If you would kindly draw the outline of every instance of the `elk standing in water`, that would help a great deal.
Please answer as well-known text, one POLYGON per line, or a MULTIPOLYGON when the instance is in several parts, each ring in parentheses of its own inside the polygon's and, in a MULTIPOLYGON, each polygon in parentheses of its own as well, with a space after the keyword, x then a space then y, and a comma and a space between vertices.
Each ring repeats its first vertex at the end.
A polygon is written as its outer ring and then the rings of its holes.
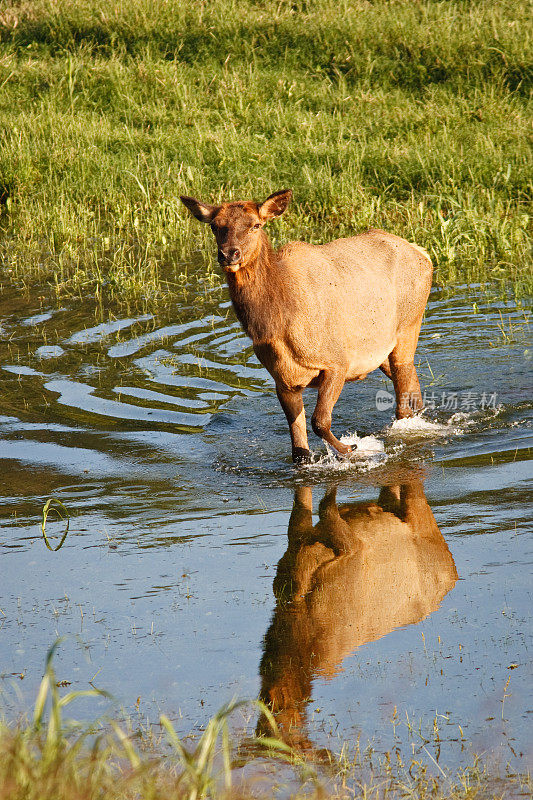
POLYGON ((414 357, 423 315, 431 285, 433 265, 425 251, 401 238, 377 229, 322 245, 292 241, 275 252, 262 228, 268 220, 283 214, 293 193, 285 190, 273 194, 260 204, 250 201, 210 205, 185 195, 180 199, 197 219, 210 225, 217 242, 219 262, 225 270, 234 309, 245 331, 252 340, 255 353, 274 379, 278 398, 287 418, 291 435, 293 460, 297 462, 310 460, 302 392, 308 386, 318 388, 317 403, 312 418, 313 431, 343 455, 352 450, 331 433, 332 410, 346 381, 360 380, 379 367, 394 383, 398 418, 409 416, 422 408, 422 398, 414 364, 414 357))

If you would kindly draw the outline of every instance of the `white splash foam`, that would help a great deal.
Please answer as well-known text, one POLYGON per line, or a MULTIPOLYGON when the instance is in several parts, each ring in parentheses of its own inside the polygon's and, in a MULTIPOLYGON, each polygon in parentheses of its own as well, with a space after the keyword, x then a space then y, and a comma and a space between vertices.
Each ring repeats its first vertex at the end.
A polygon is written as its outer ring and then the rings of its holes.
POLYGON ((341 443, 349 445, 356 448, 356 452, 362 455, 366 455, 385 452, 385 448, 384 443, 373 435, 369 435, 364 437, 359 437, 355 431, 354 433, 342 435, 340 439, 341 443))
POLYGON ((416 436, 443 436, 460 431, 452 423, 444 424, 430 421, 419 415, 398 420, 394 420, 390 426, 386 431, 387 435, 416 436))
POLYGON ((451 416, 449 420, 448 425, 452 426, 456 426, 469 427, 475 424, 476 421, 473 416, 473 413, 461 412, 457 412, 451 416))
MULTIPOLYGON (((340 436, 340 441, 344 444, 350 445, 354 450, 346 457, 340 456, 325 442, 327 455, 315 456, 312 462, 303 466, 308 470, 326 469, 330 471, 344 472, 353 469, 360 471, 368 471, 386 462, 390 456, 385 450, 384 442, 373 435, 359 437, 356 432, 340 436)), ((396 447, 393 452, 398 452, 396 447)))
POLYGON ((498 415, 504 407, 500 405, 494 408, 474 409, 468 412, 458 411, 452 414, 445 423, 432 421, 425 417, 426 410, 412 417, 393 421, 385 432, 388 437, 437 437, 451 435, 462 435, 470 428, 486 419, 498 415))
POLYGON ((475 409, 469 412, 457 412, 453 414, 449 421, 450 424, 454 424, 458 423, 470 426, 483 419, 489 419, 498 416, 505 408, 504 404, 499 404, 496 406, 487 406, 475 409))
POLYGON ((340 456, 325 442, 327 455, 312 454, 313 461, 301 467, 305 469, 343 472, 353 470, 366 472, 383 464, 400 453, 407 445, 408 439, 433 438, 465 435, 470 427, 480 422, 478 418, 498 415, 504 407, 500 405, 495 408, 476 409, 470 412, 456 412, 444 423, 433 421, 425 417, 426 410, 412 417, 394 421, 379 433, 387 439, 387 450, 383 440, 372 434, 362 437, 358 436, 356 432, 341 436, 339 441, 352 447, 352 452, 346 456, 340 456))

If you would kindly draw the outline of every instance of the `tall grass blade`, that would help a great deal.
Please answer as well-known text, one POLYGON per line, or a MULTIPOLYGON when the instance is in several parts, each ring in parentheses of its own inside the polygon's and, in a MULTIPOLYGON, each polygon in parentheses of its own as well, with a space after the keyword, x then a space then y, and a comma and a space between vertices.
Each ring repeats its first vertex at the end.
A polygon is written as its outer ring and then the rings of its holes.
POLYGON ((63 545, 69 532, 70 516, 67 508, 61 501, 56 498, 49 498, 46 502, 43 508, 41 526, 43 538, 46 546, 49 550, 54 552, 60 549, 63 545), (57 546, 53 547, 50 542, 46 532, 46 525, 49 514, 53 512, 56 513, 61 520, 66 519, 66 528, 57 546))
POLYGON ((127 735, 115 721, 111 721, 111 725, 126 754, 131 765, 135 769, 140 768, 141 764, 140 758, 127 735))

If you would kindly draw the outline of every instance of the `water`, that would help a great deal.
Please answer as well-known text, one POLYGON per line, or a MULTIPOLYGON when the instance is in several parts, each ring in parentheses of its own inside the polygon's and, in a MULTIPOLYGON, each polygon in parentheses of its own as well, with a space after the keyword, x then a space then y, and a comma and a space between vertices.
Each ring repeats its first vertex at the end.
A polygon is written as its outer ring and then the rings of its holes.
MULTIPOLYGON (((392 409, 377 410, 375 394, 392 388, 381 372, 345 388, 334 410, 334 432, 358 447, 351 460, 338 460, 310 433, 315 462, 297 470, 291 465, 289 435, 271 383, 236 322, 225 291, 193 281, 180 305, 156 315, 106 317, 84 302, 57 308, 3 291, 0 349, 0 441, 2 582, 0 596, 1 694, 5 713, 12 717, 32 707, 48 647, 64 635, 55 663, 57 676, 75 689, 96 685, 110 691, 127 713, 153 723, 164 710, 182 734, 199 727, 230 697, 263 697, 275 703, 288 740, 308 749, 340 746, 344 739, 381 751, 405 747, 434 770, 433 758, 450 769, 469 763, 473 753, 522 770, 531 760, 531 537, 529 521, 533 351, 523 310, 512 304, 487 304, 459 292, 453 299, 433 292, 418 348, 419 373, 430 408, 421 419, 393 423, 392 409), (46 550, 40 528, 42 505, 51 495, 61 500, 72 514, 66 542, 58 552, 46 550)), ((109 710, 108 700, 79 700, 74 715, 90 719, 109 710)), ((46 531, 57 545, 65 525, 50 520, 46 531)), ((262 722, 255 717, 246 721, 250 733, 262 722)), ((309 418, 314 391, 305 396, 309 418)))

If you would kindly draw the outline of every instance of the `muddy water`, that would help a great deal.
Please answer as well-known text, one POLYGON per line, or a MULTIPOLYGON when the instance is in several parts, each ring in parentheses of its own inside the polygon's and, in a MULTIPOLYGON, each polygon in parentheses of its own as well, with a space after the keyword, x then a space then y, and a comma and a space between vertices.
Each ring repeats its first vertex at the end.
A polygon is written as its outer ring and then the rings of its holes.
MULTIPOLYGON (((56 657, 57 676, 77 689, 91 682, 110 691, 129 714, 153 721, 165 710, 182 733, 201 726, 229 698, 261 696, 274 704, 288 740, 307 748, 337 747, 345 739, 382 751, 402 747, 435 770, 433 758, 449 768, 468 762, 474 752, 523 768, 532 755, 530 501, 533 348, 522 308, 461 293, 449 298, 433 292, 419 346, 419 371, 429 408, 416 422, 393 423, 388 381, 379 373, 345 389, 335 409, 335 431, 359 446, 351 461, 337 461, 311 433, 314 464, 297 470, 291 465, 288 433, 271 384, 236 322, 224 290, 193 282, 179 305, 160 314, 110 317, 78 302, 57 308, 3 291, 0 349, 0 543, 1 551, 0 630, 2 703, 8 716, 30 708, 42 675, 45 652, 58 636, 66 637, 56 657), (46 550, 40 529, 42 505, 53 495, 71 511, 70 529, 62 549, 46 550)), ((75 714, 89 719, 110 709, 107 701, 79 701, 75 714)), ((52 545, 58 543, 62 525, 48 525, 52 545)), ((250 731, 263 722, 252 717, 250 731)))

